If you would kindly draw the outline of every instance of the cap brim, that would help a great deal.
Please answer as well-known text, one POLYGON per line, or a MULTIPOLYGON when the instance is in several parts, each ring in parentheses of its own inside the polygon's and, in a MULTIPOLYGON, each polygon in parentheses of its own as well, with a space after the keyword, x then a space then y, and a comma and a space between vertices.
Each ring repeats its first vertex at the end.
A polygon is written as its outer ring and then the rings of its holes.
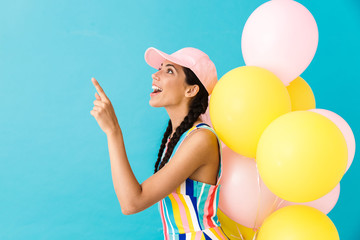
POLYGON ((161 64, 164 60, 168 60, 175 63, 176 64, 187 67, 186 66, 186 64, 185 64, 180 60, 157 49, 153 47, 149 47, 145 52, 145 55, 144 55, 146 63, 148 64, 152 67, 156 69, 159 69, 161 65, 161 64))

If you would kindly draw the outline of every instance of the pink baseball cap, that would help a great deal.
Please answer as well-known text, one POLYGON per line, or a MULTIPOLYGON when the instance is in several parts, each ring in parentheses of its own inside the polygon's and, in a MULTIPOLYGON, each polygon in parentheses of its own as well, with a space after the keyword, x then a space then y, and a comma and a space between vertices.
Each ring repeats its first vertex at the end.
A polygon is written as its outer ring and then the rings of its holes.
POLYGON ((190 47, 183 48, 169 55, 153 47, 149 47, 145 52, 145 61, 152 67, 158 69, 160 68, 161 64, 165 59, 192 70, 204 86, 208 93, 210 95, 218 80, 217 75, 216 69, 214 63, 210 59, 207 54, 198 49, 190 47))

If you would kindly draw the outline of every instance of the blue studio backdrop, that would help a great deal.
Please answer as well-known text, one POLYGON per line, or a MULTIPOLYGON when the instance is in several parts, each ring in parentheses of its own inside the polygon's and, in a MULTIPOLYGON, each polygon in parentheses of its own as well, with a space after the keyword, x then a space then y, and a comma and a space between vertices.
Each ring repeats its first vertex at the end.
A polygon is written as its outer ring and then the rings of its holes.
MULTIPOLYGON (((0 90, 1 101, 0 134, 0 239, 12 240, 29 239, 162 239, 162 225, 156 204, 141 212, 133 215, 123 215, 113 187, 106 136, 90 112, 92 108, 96 90, 91 81, 91 77, 97 78, 113 105, 123 132, 127 153, 132 169, 140 183, 152 175, 160 143, 169 117, 163 108, 152 108, 149 103, 152 82, 151 74, 155 72, 144 60, 144 52, 151 45, 169 54, 187 46, 197 47, 207 53, 216 65, 219 78, 232 69, 244 65, 241 49, 241 35, 245 22, 253 11, 266 1, 262 0, 190 1, 118 1, 82 0, 76 1, 14 0, 10 1, 0 0, 0 90)), ((325 1, 299 0, 313 15, 319 27, 319 45, 313 61, 301 76, 309 83, 315 95, 317 107, 335 112, 347 121, 359 142, 360 113, 358 65, 360 52, 360 4, 359 0, 325 1)), ((336 206, 328 215, 335 224, 342 240, 360 239, 359 207, 359 156, 356 152, 354 162, 341 181, 341 193, 336 206)))

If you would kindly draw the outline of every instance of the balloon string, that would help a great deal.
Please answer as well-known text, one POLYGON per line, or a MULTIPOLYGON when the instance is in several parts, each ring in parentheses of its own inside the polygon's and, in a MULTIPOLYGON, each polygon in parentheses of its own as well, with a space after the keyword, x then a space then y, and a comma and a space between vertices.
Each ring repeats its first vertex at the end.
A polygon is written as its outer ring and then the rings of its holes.
POLYGON ((285 200, 280 198, 277 196, 276 197, 276 198, 272 205, 271 209, 269 213, 268 215, 267 213, 267 216, 271 215, 274 211, 276 211, 279 207, 285 200), (281 199, 279 203, 278 200, 280 199, 281 199))
POLYGON ((280 199, 282 200, 278 203, 280 204, 277 204, 276 209, 275 207, 276 210, 280 208, 279 207, 286 201, 284 199, 280 199))
POLYGON ((257 227, 259 211, 260 207, 261 195, 261 185, 260 178, 258 170, 257 164, 255 164, 256 168, 257 176, 257 180, 259 195, 258 200, 258 204, 257 209, 256 216, 253 228, 254 230, 257 227))
POLYGON ((285 200, 280 198, 279 197, 275 195, 276 197, 270 209, 265 216, 269 217, 272 213, 278 209, 280 205, 281 206, 284 202, 285 200), (278 203, 276 202, 280 199, 282 200, 278 203), (274 209, 275 204, 276 206, 274 209))
POLYGON ((256 240, 257 238, 257 237, 259 230, 256 230, 252 240, 256 240))
POLYGON ((279 198, 280 197, 276 196, 275 200, 272 205, 271 207, 270 214, 269 212, 268 216, 272 214, 274 211, 274 206, 276 205, 279 198))
POLYGON ((236 224, 237 230, 238 232, 241 239, 241 240, 245 240, 239 229, 237 225, 236 224))
POLYGON ((239 237, 232 234, 230 235, 232 238, 233 239, 234 238, 242 240, 245 240, 243 238, 239 238, 239 237))

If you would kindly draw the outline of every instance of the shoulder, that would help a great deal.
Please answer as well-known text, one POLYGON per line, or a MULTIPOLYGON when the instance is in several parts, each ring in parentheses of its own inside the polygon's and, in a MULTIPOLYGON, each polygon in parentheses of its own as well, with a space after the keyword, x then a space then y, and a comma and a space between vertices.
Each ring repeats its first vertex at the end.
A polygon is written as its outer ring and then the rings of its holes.
POLYGON ((199 151, 203 150, 210 151, 217 150, 218 145, 218 141, 217 137, 214 132, 207 128, 202 127, 198 127, 189 132, 183 141, 183 145, 188 146, 196 146, 199 151))

